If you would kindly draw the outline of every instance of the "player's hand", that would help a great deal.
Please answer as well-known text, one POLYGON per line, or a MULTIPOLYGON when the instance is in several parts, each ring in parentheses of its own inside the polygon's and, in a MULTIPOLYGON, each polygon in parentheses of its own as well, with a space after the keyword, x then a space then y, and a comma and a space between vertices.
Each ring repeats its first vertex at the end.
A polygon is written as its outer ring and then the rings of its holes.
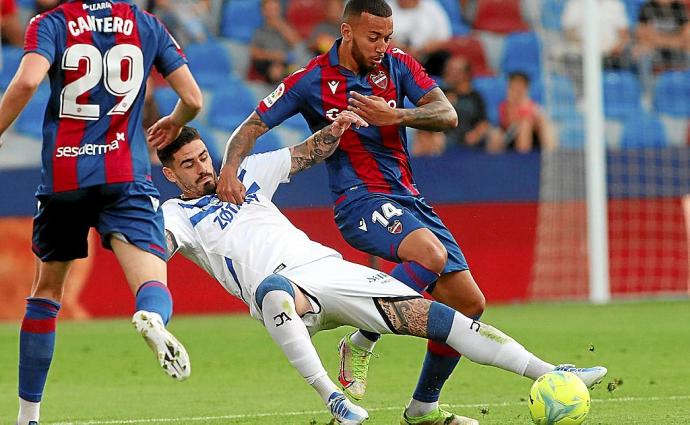
POLYGON ((154 148, 158 150, 162 149, 168 145, 178 137, 183 127, 173 121, 170 115, 167 115, 159 120, 147 130, 147 140, 151 145, 154 148))
POLYGON ((369 125, 367 122, 355 113, 350 111, 342 111, 331 125, 330 131, 332 135, 336 137, 340 137, 345 131, 353 125, 357 128, 364 127, 368 127, 369 125))
POLYGON ((390 106, 386 100, 378 96, 367 96, 351 91, 349 101, 348 110, 355 113, 372 125, 381 126, 400 124, 400 119, 397 109, 390 106))
POLYGON ((242 182, 237 178, 237 167, 233 167, 229 165, 225 165, 221 170, 219 176, 216 189, 216 192, 220 200, 225 202, 229 202, 236 205, 241 205, 244 201, 246 194, 246 189, 242 182))

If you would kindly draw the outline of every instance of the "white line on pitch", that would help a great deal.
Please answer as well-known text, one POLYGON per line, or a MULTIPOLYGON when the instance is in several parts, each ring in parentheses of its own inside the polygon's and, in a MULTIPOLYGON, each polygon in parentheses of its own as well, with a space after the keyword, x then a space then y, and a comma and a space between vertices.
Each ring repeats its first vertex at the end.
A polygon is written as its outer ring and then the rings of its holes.
MULTIPOLYGON (((141 424, 166 422, 170 423, 181 422, 189 422, 212 421, 257 418, 292 416, 297 416, 320 415, 328 412, 325 410, 301 411, 285 412, 281 413, 277 412, 265 413, 210 416, 171 418, 136 419, 122 420, 94 420, 70 422, 60 422, 49 424, 52 425, 106 425, 129 424, 141 424)), ((595 403, 638 402, 675 401, 690 400, 690 395, 683 395, 681 396, 655 397, 625 397, 605 399, 594 399, 591 401, 595 403)), ((457 408, 507 407, 521 405, 526 402, 501 402, 499 403, 491 403, 459 404, 443 405, 444 407, 457 408)), ((370 412, 398 410, 403 408, 401 406, 389 407, 384 407, 372 408, 366 409, 370 412)))

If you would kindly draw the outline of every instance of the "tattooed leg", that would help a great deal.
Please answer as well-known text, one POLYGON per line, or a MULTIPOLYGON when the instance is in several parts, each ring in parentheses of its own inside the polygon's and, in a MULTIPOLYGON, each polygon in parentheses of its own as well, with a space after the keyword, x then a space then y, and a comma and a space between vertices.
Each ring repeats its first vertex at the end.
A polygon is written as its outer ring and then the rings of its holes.
POLYGON ((469 318, 445 305, 422 298, 404 299, 386 299, 378 298, 374 300, 394 333, 416 336, 446 343, 472 361, 481 364, 494 366, 535 379, 543 374, 553 370, 554 366, 539 359, 510 337, 492 326, 469 318))

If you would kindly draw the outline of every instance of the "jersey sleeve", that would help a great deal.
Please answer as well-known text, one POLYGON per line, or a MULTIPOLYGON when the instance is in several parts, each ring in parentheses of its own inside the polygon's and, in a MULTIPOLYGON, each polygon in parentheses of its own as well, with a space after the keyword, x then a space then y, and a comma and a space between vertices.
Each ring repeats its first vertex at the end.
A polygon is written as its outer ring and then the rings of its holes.
POLYGON ((157 70, 163 77, 167 77, 171 73, 183 65, 187 64, 187 60, 180 46, 159 19, 154 17, 153 22, 156 27, 155 30, 158 40, 158 46, 156 56, 154 63, 157 70))
POLYGON ((56 43, 57 37, 56 30, 51 18, 47 15, 37 15, 30 21, 25 34, 24 53, 38 53, 47 59, 51 64, 54 62, 56 54, 56 43))
POLYGON ((164 203, 163 206, 164 223, 166 232, 170 232, 174 239, 176 250, 184 251, 193 248, 194 244, 194 231, 191 223, 182 209, 176 202, 171 200, 164 203))
POLYGON ((429 76, 423 66, 412 57, 399 49, 395 48, 391 52, 394 58, 398 63, 400 75, 400 85, 402 88, 404 96, 408 98, 416 105, 422 97, 430 91, 438 86, 434 80, 429 76))
POLYGON ((271 199, 280 184, 289 182, 289 174, 291 167, 291 156, 289 147, 265 153, 255 154, 245 158, 240 167, 238 176, 247 189, 247 193, 252 192, 252 183, 256 183, 259 187, 254 189, 254 191, 260 190, 263 195, 271 199))
POLYGON ((276 89, 262 100, 255 110, 261 119, 269 128, 273 128, 292 116, 299 112, 300 107, 305 98, 302 93, 305 80, 310 72, 302 69, 297 71, 284 79, 276 88, 276 89))

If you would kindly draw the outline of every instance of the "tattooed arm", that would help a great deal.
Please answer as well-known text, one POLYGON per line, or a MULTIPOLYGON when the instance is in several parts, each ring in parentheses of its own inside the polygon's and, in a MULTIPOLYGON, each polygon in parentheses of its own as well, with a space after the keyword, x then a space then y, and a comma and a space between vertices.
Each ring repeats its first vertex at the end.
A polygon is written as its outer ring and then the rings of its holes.
POLYGON ((401 125, 428 131, 444 131, 458 126, 458 117, 454 108, 440 88, 434 88, 419 100, 416 108, 406 109, 399 109, 401 116, 401 125))
POLYGON ((456 127, 458 123, 457 113, 440 88, 434 88, 419 100, 416 108, 393 108, 383 98, 376 96, 367 96, 354 92, 350 93, 348 110, 355 112, 371 124, 379 126, 396 125, 402 125, 423 130, 434 131, 443 131, 456 127))
POLYGON ((179 248, 179 246, 177 242, 173 233, 166 229, 165 231, 166 239, 167 250, 168 260, 176 253, 179 248))
POLYGON ((397 334, 417 336, 425 339, 428 335, 428 318, 431 301, 420 297, 419 298, 403 299, 394 299, 376 298, 375 301, 380 308, 392 329, 397 334))
POLYGON ((342 111, 338 116, 334 122, 318 131, 301 144, 291 147, 290 151, 292 159, 290 174, 292 176, 301 171, 329 157, 337 148, 341 136, 353 123, 356 127, 369 125, 361 118, 352 112, 346 111, 342 111))
POLYGON ((237 177, 237 171, 242 161, 251 151, 257 139, 269 130, 268 126, 263 122, 256 112, 253 112, 233 133, 227 143, 224 158, 223 165, 220 172, 216 192, 221 200, 239 205, 243 202, 247 190, 237 177))

